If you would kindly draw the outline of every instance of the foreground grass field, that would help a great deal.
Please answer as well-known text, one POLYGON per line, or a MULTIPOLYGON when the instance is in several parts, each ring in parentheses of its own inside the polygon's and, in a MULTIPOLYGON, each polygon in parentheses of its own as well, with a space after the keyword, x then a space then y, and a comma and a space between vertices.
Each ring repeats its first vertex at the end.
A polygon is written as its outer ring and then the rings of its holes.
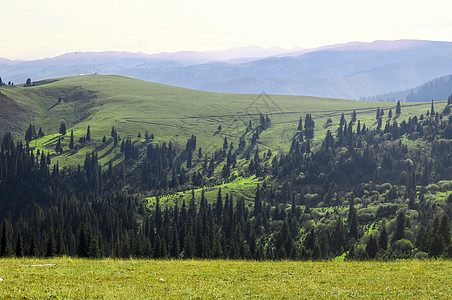
POLYGON ((96 260, 89 260, 65 258, 53 259, 0 259, 0 299, 79 299, 84 298, 109 299, 113 298, 120 299, 197 298, 201 299, 222 298, 268 298, 316 299, 347 298, 402 298, 419 299, 448 298, 452 297, 452 261, 430 260, 423 261, 411 260, 388 262, 294 262, 290 261, 268 262, 212 260, 114 260, 110 259, 96 260), (27 265, 56 264, 53 266, 27 266, 27 265))

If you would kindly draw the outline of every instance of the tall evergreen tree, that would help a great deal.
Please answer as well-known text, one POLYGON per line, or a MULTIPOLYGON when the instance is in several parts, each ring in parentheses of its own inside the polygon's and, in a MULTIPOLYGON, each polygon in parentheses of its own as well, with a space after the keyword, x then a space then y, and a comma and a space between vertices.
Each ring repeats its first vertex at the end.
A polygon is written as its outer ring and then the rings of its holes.
POLYGON ((380 234, 379 238, 378 243, 379 248, 385 251, 387 250, 388 242, 388 237, 386 229, 386 225, 384 224, 383 223, 383 228, 381 233, 380 234))
POLYGON ((57 143, 55 147, 55 151, 58 155, 58 153, 62 153, 63 152, 63 148, 61 144, 61 139, 59 136, 57 143))
POLYGON ((66 135, 67 131, 66 133, 66 126, 64 122, 61 122, 59 132, 61 135, 66 135))
POLYGON ((351 121, 351 123, 352 123, 356 122, 357 118, 356 110, 353 110, 351 121))
POLYGON ((352 199, 350 200, 348 216, 348 221, 350 225, 349 234, 350 236, 356 239, 358 238, 358 226, 356 214, 356 210, 354 206, 354 200, 352 199))
POLYGON ((56 240, 56 255, 60 256, 64 254, 65 254, 65 249, 63 233, 61 226, 62 225, 58 226, 56 240))
POLYGON ((441 234, 437 233, 433 236, 433 237, 429 250, 429 255, 432 257, 439 257, 443 252, 445 247, 443 238, 441 234))
POLYGON ((218 221, 220 221, 223 214, 223 203, 222 199, 221 186, 218 191, 217 200, 215 207, 215 213, 217 222, 218 221))
POLYGON ((192 226, 190 225, 186 236, 184 248, 184 257, 187 258, 193 258, 195 254, 195 239, 193 233, 192 226))
POLYGON ((176 258, 179 256, 180 252, 180 247, 179 240, 178 231, 176 227, 173 227, 173 230, 171 243, 170 256, 174 258, 176 258))
POLYGON ((261 214, 262 210, 262 202, 260 194, 260 188, 258 183, 257 187, 254 202, 254 208, 253 212, 254 216, 257 216, 261 214))
POLYGON ((25 135, 25 139, 27 143, 28 143, 37 137, 36 136, 35 126, 30 123, 25 135))
POLYGON ((442 235, 445 246, 448 246, 450 243, 451 245, 451 227, 449 218, 447 214, 443 214, 440 225, 439 230, 440 234, 442 235))
POLYGON ((0 241, 0 257, 6 257, 13 256, 14 254, 14 250, 13 252, 12 246, 9 240, 8 235, 8 229, 6 219, 4 219, 2 223, 2 231, 1 229, 2 235, 0 241))
POLYGON ((346 121, 344 113, 342 113, 341 116, 339 126, 342 127, 343 127, 346 121))
POLYGON ((16 248, 16 252, 15 250, 16 257, 22 257, 24 254, 23 244, 23 240, 21 231, 19 231, 17 238, 16 248))
POLYGON ((71 129, 71 134, 70 141, 69 145, 68 145, 71 150, 74 148, 74 138, 73 129, 71 129))
POLYGON ((101 258, 102 255, 101 252, 98 239, 98 238, 93 236, 90 238, 89 245, 89 249, 87 255, 88 257, 93 258, 101 258))
POLYGON ((91 140, 91 138, 90 125, 88 125, 87 129, 86 140, 89 141, 91 140))
POLYGON ((35 257, 39 255, 38 254, 37 244, 35 232, 33 231, 31 238, 30 246, 28 250, 27 255, 31 257, 35 257))
POLYGON ((406 238, 405 237, 405 227, 406 223, 405 214, 402 212, 400 212, 397 217, 396 224, 396 231, 395 231, 393 240, 395 241, 406 238))
POLYGON ((375 258, 376 255, 378 251, 378 247, 376 239, 372 236, 371 235, 367 243, 365 250, 369 258, 375 258))
POLYGON ((50 228, 46 238, 46 249, 45 256, 48 257, 52 257, 56 255, 56 250, 57 252, 53 228, 50 228))
POLYGON ((38 137, 44 137, 45 135, 45 134, 41 127, 40 126, 38 133, 38 137))
POLYGON ((298 131, 302 131, 303 129, 302 117, 300 117, 297 129, 298 131))
POLYGON ((399 116, 401 113, 401 104, 399 99, 397 102, 395 114, 397 115, 395 116, 399 116))
POLYGON ((78 231, 77 255, 80 257, 88 257, 89 249, 89 244, 88 231, 86 225, 82 223, 78 231))

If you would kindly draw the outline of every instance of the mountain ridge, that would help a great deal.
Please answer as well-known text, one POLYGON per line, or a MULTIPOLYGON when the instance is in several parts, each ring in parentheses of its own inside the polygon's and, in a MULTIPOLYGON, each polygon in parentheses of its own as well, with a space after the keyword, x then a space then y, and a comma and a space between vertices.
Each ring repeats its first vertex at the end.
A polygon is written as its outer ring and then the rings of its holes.
MULTIPOLYGON (((73 75, 98 73, 108 75, 121 75, 139 79, 188 88, 219 92, 230 92, 259 94, 263 91, 277 94, 281 94, 358 99, 368 96, 412 88, 435 78, 449 74, 452 67, 452 42, 412 40, 398 40, 396 41, 376 41, 371 43, 355 42, 344 44, 333 45, 274 55, 257 58, 237 55, 243 49, 250 49, 250 47, 231 49, 237 53, 219 60, 212 60, 215 55, 224 55, 228 50, 220 51, 163 53, 150 55, 142 53, 114 52, 89 52, 71 53, 43 60, 0 63, 0 74, 4 81, 23 82, 28 78, 35 80, 73 75), (257 82, 265 82, 265 88, 260 84, 253 86, 249 78, 255 78, 257 82), (240 83, 242 79, 247 84, 240 83)), ((265 49, 274 52, 279 49, 265 49)))

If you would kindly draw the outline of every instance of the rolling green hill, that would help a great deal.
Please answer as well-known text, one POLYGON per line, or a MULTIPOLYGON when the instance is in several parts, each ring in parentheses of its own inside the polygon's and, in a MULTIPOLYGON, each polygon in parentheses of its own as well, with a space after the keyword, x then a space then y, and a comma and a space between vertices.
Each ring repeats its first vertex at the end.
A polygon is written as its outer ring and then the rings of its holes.
POLYGON ((17 255, 48 256, 67 254, 83 257, 113 257, 275 259, 384 259, 439 257, 452 257, 450 222, 452 215, 452 124, 451 105, 443 103, 420 103, 402 104, 401 113, 395 114, 395 103, 378 103, 303 97, 208 93, 143 82, 123 77, 95 75, 50 80, 27 87, 5 87, 1 88, 5 128, 13 128, 16 136, 32 143, 17 143, 9 133, 2 136, 0 151, 0 217, 11 219, 2 223, 2 232, 14 231, 4 244, 1 256, 17 255), (59 130, 62 122, 66 124, 66 130, 59 130), (80 167, 62 168, 77 163, 80 167), (35 236, 41 242, 35 246, 35 236))
MULTIPOLYGON (((68 133, 62 143, 66 151, 54 158, 62 165, 80 163, 86 152, 96 149, 99 153, 100 160, 104 165, 110 158, 119 157, 118 151, 100 142, 104 135, 111 140, 110 133, 113 125, 121 137, 136 137, 139 131, 143 136, 146 131, 155 135, 156 141, 172 141, 182 146, 192 134, 197 136, 198 145, 202 148, 204 153, 210 153, 222 145, 225 136, 236 144, 251 119, 253 123, 259 121, 259 114, 270 115, 272 126, 261 135, 259 142, 260 151, 269 149, 279 152, 287 150, 296 131, 299 118, 310 112, 316 124, 314 144, 323 138, 327 129, 326 122, 328 118, 332 119, 331 128, 336 129, 342 112, 349 116, 355 108, 359 119, 369 127, 375 126, 375 112, 377 107, 386 109, 395 108, 395 103, 365 102, 347 100, 298 96, 231 94, 214 93, 185 89, 118 76, 90 75, 48 80, 37 82, 32 87, 0 87, 0 135, 10 131, 17 137, 23 139, 29 123, 33 123, 37 130, 41 127, 46 134, 44 138, 33 141, 31 145, 49 152, 54 155, 53 149, 57 140, 60 123, 65 122, 68 133), (67 146, 70 130, 73 129, 76 140, 85 134, 88 124, 91 129, 92 141, 85 147, 76 153, 69 153, 67 146), (217 131, 220 124, 223 130, 217 131)), ((403 118, 426 111, 430 104, 410 103, 403 105, 403 118)))

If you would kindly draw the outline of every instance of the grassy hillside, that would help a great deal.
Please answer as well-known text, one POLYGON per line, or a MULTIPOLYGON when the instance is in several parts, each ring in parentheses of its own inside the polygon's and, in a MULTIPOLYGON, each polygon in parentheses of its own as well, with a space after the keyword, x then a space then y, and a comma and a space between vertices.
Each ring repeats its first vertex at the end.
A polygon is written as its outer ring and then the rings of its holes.
POLYGON ((198 298, 209 299, 214 298, 241 299, 248 298, 271 299, 280 298, 284 299, 379 298, 395 297, 416 299, 437 298, 448 298, 452 292, 452 280, 449 273, 452 266, 452 261, 431 260, 423 261, 413 260, 389 262, 312 262, 273 261, 267 262, 212 260, 89 260, 64 258, 46 259, 1 259, 0 274, 4 281, 0 282, 0 298, 5 299, 16 298, 77 299, 86 298, 149 299, 170 298, 177 299, 198 298), (27 266, 26 265, 55 264, 54 266, 27 266))
MULTIPOLYGON (((146 82, 124 77, 95 75, 91 76, 80 76, 36 82, 32 87, 0 87, 0 101, 2 108, 0 115, 0 134, 11 130, 18 138, 23 138, 29 123, 33 123, 37 130, 41 127, 47 135, 43 138, 32 142, 32 146, 44 149, 52 154, 58 137, 58 130, 61 122, 65 122, 68 134, 62 143, 67 151, 69 133, 73 128, 76 141, 86 133, 86 129, 89 124, 93 140, 80 151, 76 153, 66 151, 54 159, 64 165, 80 163, 87 151, 97 150, 103 164, 112 158, 120 158, 117 149, 113 149, 109 143, 103 145, 100 141, 104 135, 109 139, 112 125, 116 128, 121 137, 136 137, 139 131, 143 136, 146 131, 155 135, 156 141, 172 141, 184 146, 186 139, 193 134, 197 136, 198 146, 202 147, 204 153, 210 153, 222 145, 224 137, 237 144, 249 121, 258 122, 260 113, 271 115, 272 126, 261 135, 259 142, 260 150, 282 151, 287 150, 295 133, 299 118, 310 112, 316 122, 314 143, 322 139, 327 129, 326 122, 327 118, 331 118, 333 122, 330 126, 334 131, 337 127, 342 112, 349 116, 355 108, 359 119, 369 127, 375 126, 375 111, 377 107, 386 109, 395 108, 395 103, 368 102, 295 96, 230 94, 212 93, 146 82), (216 130, 220 124, 223 130, 216 130)), ((410 103, 403 105, 401 118, 424 112, 429 108, 429 104, 410 103)))

